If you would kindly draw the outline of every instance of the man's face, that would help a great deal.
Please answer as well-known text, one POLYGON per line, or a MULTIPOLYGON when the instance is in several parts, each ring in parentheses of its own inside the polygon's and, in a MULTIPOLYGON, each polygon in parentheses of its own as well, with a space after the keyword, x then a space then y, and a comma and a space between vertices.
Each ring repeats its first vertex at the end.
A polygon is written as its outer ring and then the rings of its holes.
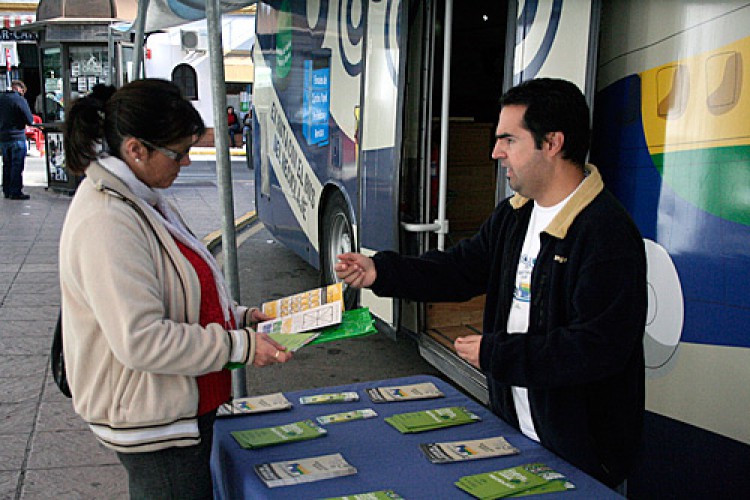
POLYGON ((509 105, 502 108, 496 132, 496 139, 492 154, 492 158, 500 161, 501 166, 507 170, 506 174, 510 187, 516 192, 527 198, 534 199, 544 193, 551 180, 552 167, 542 150, 536 148, 533 135, 524 126, 523 118, 526 110, 526 106, 516 105, 509 105))

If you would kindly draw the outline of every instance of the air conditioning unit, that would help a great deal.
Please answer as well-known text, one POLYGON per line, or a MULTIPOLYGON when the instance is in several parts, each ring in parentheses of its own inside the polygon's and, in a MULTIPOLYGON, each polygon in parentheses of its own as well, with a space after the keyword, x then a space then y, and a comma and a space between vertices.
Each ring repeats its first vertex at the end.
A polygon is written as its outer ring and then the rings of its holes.
POLYGON ((180 34, 181 48, 185 51, 204 51, 208 50, 208 42, 207 35, 198 31, 190 30, 181 30, 180 34))

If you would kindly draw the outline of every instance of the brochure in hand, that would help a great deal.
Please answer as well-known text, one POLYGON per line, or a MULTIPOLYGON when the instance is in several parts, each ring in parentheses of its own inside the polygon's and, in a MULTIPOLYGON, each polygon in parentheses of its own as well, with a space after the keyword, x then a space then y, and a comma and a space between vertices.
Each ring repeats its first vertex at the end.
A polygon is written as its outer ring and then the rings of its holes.
POLYGON ((284 425, 240 431, 235 431, 231 433, 234 438, 242 448, 249 449, 254 449, 281 444, 306 440, 317 438, 326 435, 327 431, 311 420, 305 420, 284 425))
POLYGON ((392 490, 381 490, 372 492, 356 494, 339 497, 332 497, 323 500, 404 500, 403 497, 392 490))
POLYGON ((310 332, 308 333, 269 333, 268 336, 283 346, 286 347, 288 352, 296 352, 297 350, 313 341, 319 334, 316 332, 310 332))
POLYGON ((290 409, 292 405, 281 392, 260 396, 233 399, 230 403, 225 403, 218 408, 216 415, 217 417, 236 416, 290 409))
POLYGON ((490 500, 539 494, 544 493, 565 491, 576 488, 563 475, 540 463, 533 463, 501 470, 461 477, 455 485, 473 496, 482 500, 490 500))
POLYGON ((358 470, 348 463, 340 453, 286 461, 259 464, 254 467, 256 473, 263 482, 270 488, 315 481, 337 477, 356 474, 358 470))
POLYGON ((420 449, 432 463, 438 464, 464 461, 518 454, 519 450, 513 446, 503 437, 497 437, 466 441, 460 441, 436 443, 426 443, 420 444, 420 449))
POLYGON ((367 388, 366 391, 373 403, 379 403, 432 398, 443 397, 444 395, 432 382, 401 386, 384 387, 374 388, 367 388))
POLYGON ((342 283, 310 290, 262 304, 262 311, 275 319, 259 323, 256 330, 262 333, 282 333, 287 334, 318 330, 325 327, 341 323, 344 308, 342 283))
POLYGON ((477 422, 482 419, 463 407, 454 406, 450 407, 398 414, 385 418, 386 423, 387 422, 402 433, 415 433, 477 422))

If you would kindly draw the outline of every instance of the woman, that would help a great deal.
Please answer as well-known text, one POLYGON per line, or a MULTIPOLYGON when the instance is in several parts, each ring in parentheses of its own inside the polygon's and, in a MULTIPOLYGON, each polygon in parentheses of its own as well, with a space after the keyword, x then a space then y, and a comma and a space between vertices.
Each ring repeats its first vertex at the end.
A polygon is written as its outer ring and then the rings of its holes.
POLYGON ((252 364, 258 367, 285 362, 292 357, 283 347, 250 327, 266 317, 257 310, 235 305, 212 256, 187 228, 177 211, 167 203, 159 190, 170 186, 189 161, 189 150, 206 130, 199 114, 174 85, 164 80, 147 79, 132 82, 113 93, 104 86, 74 103, 66 116, 65 149, 67 166, 73 173, 86 174, 68 210, 60 241, 60 269, 64 332, 64 351, 75 411, 85 419, 101 443, 114 450, 128 472, 131 498, 212 498, 209 460, 215 409, 230 398, 231 382, 227 364, 252 364))
POLYGON ((241 126, 238 115, 234 110, 233 106, 228 106, 227 109, 228 131, 232 148, 237 147, 235 143, 235 135, 241 132, 241 126))

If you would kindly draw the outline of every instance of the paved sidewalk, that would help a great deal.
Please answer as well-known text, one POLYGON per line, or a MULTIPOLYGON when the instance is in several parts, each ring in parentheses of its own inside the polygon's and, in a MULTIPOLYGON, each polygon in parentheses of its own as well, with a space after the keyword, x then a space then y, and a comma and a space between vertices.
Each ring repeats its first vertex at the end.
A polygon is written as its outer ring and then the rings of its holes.
MULTIPOLYGON (((49 352, 60 303, 58 277, 58 243, 60 231, 71 197, 45 189, 44 158, 28 158, 25 179, 31 199, 26 201, 0 199, 0 388, 0 499, 57 499, 128 498, 125 474, 114 453, 98 444, 91 433, 72 409, 70 400, 60 394, 49 373, 49 352)), ((206 150, 193 157, 194 166, 185 170, 168 194, 181 211, 195 233, 202 238, 221 228, 221 209, 212 158, 206 150)), ((244 159, 232 150, 232 163, 235 218, 254 210, 252 171, 247 169, 244 159)))

